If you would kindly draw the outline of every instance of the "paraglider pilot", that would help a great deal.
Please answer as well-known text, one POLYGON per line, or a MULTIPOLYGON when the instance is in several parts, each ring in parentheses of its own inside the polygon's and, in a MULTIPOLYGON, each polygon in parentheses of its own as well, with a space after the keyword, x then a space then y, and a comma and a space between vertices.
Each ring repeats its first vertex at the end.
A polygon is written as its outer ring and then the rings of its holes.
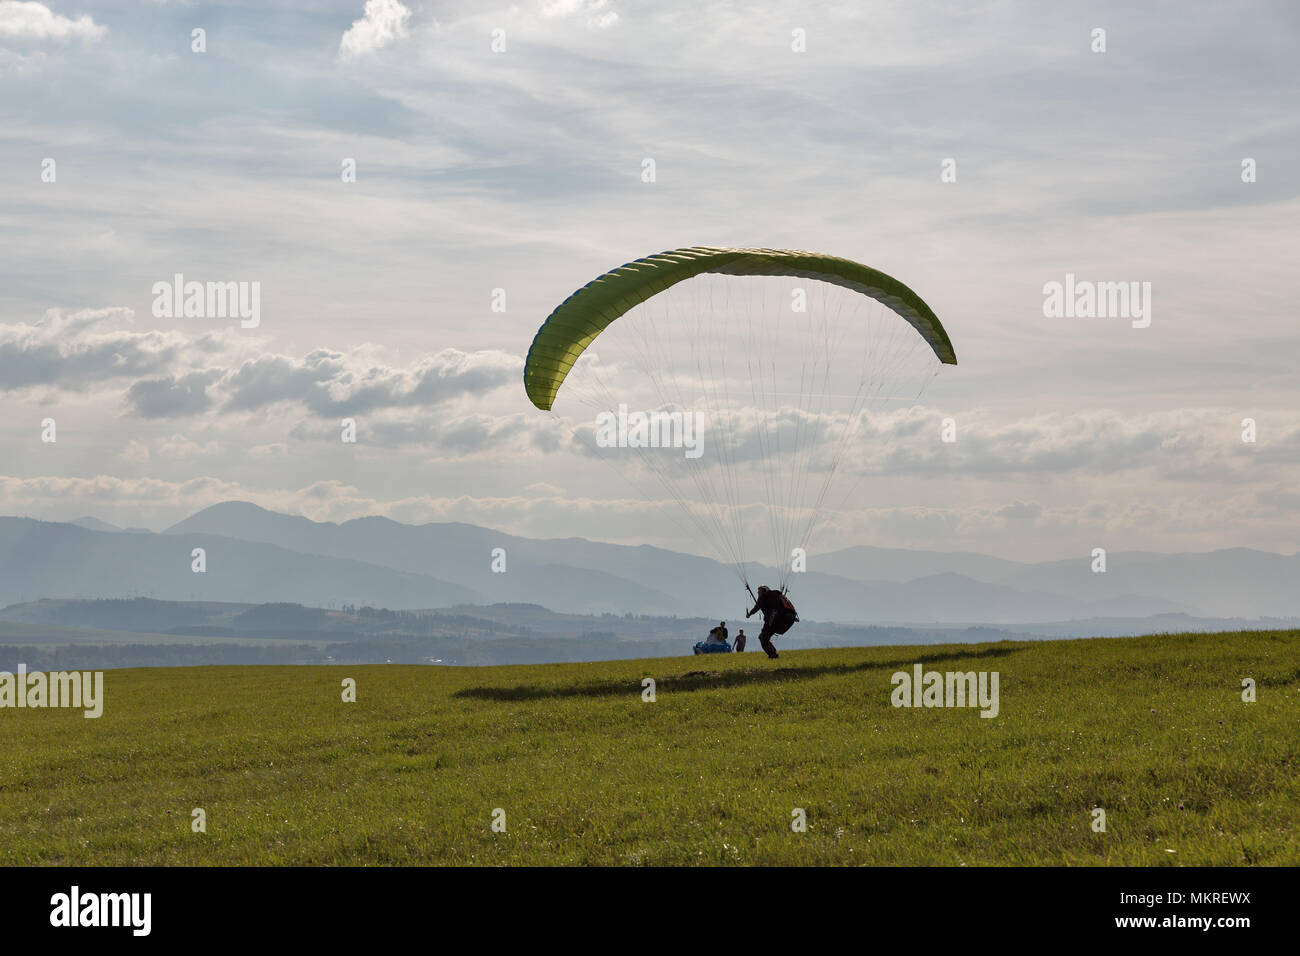
POLYGON ((764 586, 759 586, 754 607, 746 613, 747 618, 758 612, 762 612, 764 623, 758 638, 760 645, 770 659, 776 659, 778 655, 770 639, 775 635, 784 635, 793 624, 800 620, 793 605, 784 594, 764 586))

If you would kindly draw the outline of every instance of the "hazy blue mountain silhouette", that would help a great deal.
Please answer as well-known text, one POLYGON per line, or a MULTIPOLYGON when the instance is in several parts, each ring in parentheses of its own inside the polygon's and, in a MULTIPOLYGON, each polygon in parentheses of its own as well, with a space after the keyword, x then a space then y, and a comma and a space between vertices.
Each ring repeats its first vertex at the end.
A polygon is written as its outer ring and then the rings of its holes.
MULTIPOLYGON (((399 609, 504 603, 535 604, 566 614, 654 614, 741 619, 749 600, 732 569, 709 559, 647 546, 614 545, 577 538, 538 540, 462 523, 407 524, 376 516, 335 523, 273 512, 246 502, 227 502, 209 507, 157 534, 92 529, 95 518, 68 524, 0 517, 0 603, 50 598, 151 596, 163 599, 254 603, 287 601, 319 606, 367 603, 399 609), (189 553, 196 546, 208 549, 208 573, 191 573, 189 553), (503 548, 507 572, 493 573, 493 553, 503 548)), ((1249 618, 1300 615, 1300 557, 1235 548, 1200 554, 1110 553, 1107 574, 1092 574, 1089 557, 1031 564, 967 552, 931 552, 861 546, 809 557, 810 572, 794 577, 792 594, 809 620, 873 623, 1016 623, 1181 614, 1249 618)), ((748 574, 755 585, 775 575, 754 565, 748 574)))
POLYGON ((94 531, 71 524, 43 522, 24 518, 0 517, 0 601, 6 604, 42 598, 150 596, 162 599, 257 603, 287 601, 320 606, 347 602, 409 607, 483 600, 474 590, 425 575, 403 572, 354 560, 301 553, 273 545, 208 534, 167 535, 94 531), (195 573, 190 569, 193 548, 205 548, 207 572, 195 573))

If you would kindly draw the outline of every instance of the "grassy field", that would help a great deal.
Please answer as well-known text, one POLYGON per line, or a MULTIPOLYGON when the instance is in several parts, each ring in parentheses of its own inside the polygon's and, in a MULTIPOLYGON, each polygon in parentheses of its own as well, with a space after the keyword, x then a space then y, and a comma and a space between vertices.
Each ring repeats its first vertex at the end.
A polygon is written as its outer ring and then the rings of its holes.
POLYGON ((0 864, 1300 864, 1300 631, 977 645, 861 648, 792 652, 773 663, 756 654, 499 668, 383 667, 185 668, 107 671, 105 713, 98 721, 64 710, 0 710, 0 864), (890 706, 891 675, 919 661, 929 670, 1000 672, 1000 715, 984 720, 975 709, 909 709, 890 706), (357 703, 340 701, 345 676, 357 680, 357 703), (206 810, 207 833, 191 832, 191 810, 206 810), (1106 809, 1108 832, 1093 832, 1091 810, 1106 809), (1255 679, 1259 701, 1243 703, 1241 681, 1255 679), (643 677, 657 680, 657 700, 642 702, 643 677), (807 832, 792 831, 793 809, 806 812, 807 832), (494 809, 505 810, 506 832, 490 828, 494 809))

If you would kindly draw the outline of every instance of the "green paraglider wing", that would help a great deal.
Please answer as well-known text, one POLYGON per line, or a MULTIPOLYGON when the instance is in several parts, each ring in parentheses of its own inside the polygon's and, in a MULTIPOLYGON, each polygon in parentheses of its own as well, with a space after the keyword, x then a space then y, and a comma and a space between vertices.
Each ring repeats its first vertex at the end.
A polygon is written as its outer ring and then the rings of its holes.
POLYGON ((944 364, 957 365, 954 349, 937 316, 919 296, 901 282, 877 270, 846 259, 802 251, 754 248, 689 247, 673 250, 635 260, 602 275, 568 297, 542 324, 529 350, 524 369, 525 388, 531 401, 539 408, 549 411, 568 372, 589 344, 616 319, 653 296, 682 281, 707 273, 732 275, 789 276, 819 280, 858 292, 887 306, 914 327, 944 364))

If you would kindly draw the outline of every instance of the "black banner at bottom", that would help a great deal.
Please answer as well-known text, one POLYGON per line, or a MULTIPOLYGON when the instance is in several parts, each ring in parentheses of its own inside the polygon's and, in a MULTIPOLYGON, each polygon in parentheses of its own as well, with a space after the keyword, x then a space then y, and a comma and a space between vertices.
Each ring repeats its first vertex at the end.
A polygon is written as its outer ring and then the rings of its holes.
POLYGON ((662 945, 689 926, 691 943, 716 935, 730 945, 748 937, 770 942, 771 932, 820 933, 843 931, 865 942, 895 938, 916 943, 1122 939, 1183 946, 1197 938, 1219 946, 1296 934, 1291 908, 1295 869, 1056 868, 692 869, 85 868, 0 869, 0 906, 6 939, 74 937, 77 945, 111 940, 116 945, 187 942, 344 943, 351 939, 373 943, 377 932, 437 940, 445 933, 471 929, 496 944, 505 936, 540 943, 539 934, 561 932, 573 944, 598 931, 608 943, 662 945))

